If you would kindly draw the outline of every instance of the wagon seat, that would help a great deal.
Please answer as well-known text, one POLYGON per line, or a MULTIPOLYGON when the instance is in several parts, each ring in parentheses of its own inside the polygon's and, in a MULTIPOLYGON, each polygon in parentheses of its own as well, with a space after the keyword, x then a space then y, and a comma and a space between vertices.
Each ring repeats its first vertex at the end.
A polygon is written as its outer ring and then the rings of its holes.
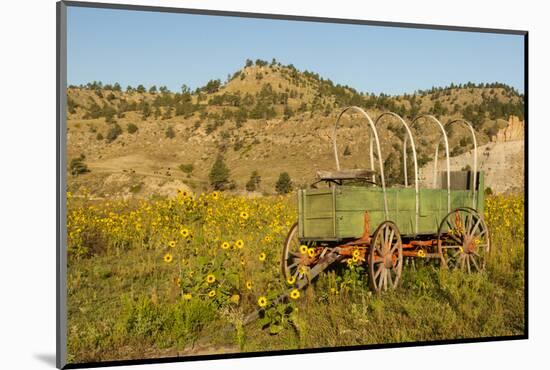
POLYGON ((318 182, 322 181, 335 183, 341 185, 343 181, 350 180, 372 182, 372 179, 375 174, 375 171, 368 170, 364 169, 353 169, 349 170, 323 171, 317 171, 316 175, 318 182))

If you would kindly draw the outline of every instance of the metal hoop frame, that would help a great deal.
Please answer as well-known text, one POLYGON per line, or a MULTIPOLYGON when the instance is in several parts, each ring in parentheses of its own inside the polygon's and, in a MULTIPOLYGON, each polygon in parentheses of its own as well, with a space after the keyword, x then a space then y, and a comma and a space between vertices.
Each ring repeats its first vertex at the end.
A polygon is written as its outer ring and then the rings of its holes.
MULTIPOLYGON (((446 123, 445 126, 449 126, 455 123, 461 123, 468 128, 472 136, 474 146, 473 155, 473 185, 472 190, 473 194, 472 199, 472 208, 476 208, 477 201, 478 195, 478 190, 476 190, 477 180, 477 163, 478 165, 477 156, 478 156, 477 149, 477 142, 474 128, 469 122, 463 119, 456 119, 446 123)), ((437 157, 435 160, 437 161, 437 157)))
MULTIPOLYGON (((379 163, 380 175, 383 193, 384 203, 384 210, 386 221, 388 218, 388 208, 383 164, 381 158, 382 158, 381 154, 379 138, 375 124, 368 114, 361 108, 356 106, 350 106, 342 110, 338 116, 334 126, 332 138, 337 171, 340 171, 340 166, 338 154, 336 138, 338 125, 341 118, 346 112, 351 111, 356 111, 363 115, 367 120, 372 133, 371 140, 373 135, 376 143, 377 151, 377 155, 379 159, 379 163)), ((374 167, 374 161, 373 156, 371 151, 370 161, 372 170, 374 167)))
MULTIPOLYGON (((419 194, 418 171, 417 156, 416 149, 413 136, 409 126, 402 117, 397 114, 393 112, 388 112, 383 113, 379 115, 374 123, 375 126, 380 122, 383 117, 389 116, 397 119, 405 128, 407 134, 403 140, 410 139, 413 154, 414 170, 415 192, 415 232, 418 233, 419 213, 419 194)), ((408 187, 407 170, 406 152, 406 148, 404 145, 403 162, 403 167, 405 180, 405 187, 408 187)), ((373 156, 373 140, 371 136, 370 141, 370 153, 371 159, 373 156)), ((371 170, 375 170, 373 164, 371 161, 371 170)), ((382 163, 381 159, 378 160, 382 163)))
MULTIPOLYGON (((447 185, 447 203, 448 213, 451 209, 450 182, 450 160, 448 140, 447 134, 445 130, 444 125, 437 119, 433 116, 428 114, 424 114, 416 117, 411 121, 410 127, 412 127, 421 119, 431 120, 433 122, 440 128, 442 135, 441 137, 444 139, 446 159, 447 185)), ((435 149, 434 168, 434 178, 433 183, 435 189, 437 177, 438 152, 440 140, 437 141, 435 149)), ((406 163, 406 157, 407 137, 405 137, 403 150, 404 152, 404 160, 406 163)))

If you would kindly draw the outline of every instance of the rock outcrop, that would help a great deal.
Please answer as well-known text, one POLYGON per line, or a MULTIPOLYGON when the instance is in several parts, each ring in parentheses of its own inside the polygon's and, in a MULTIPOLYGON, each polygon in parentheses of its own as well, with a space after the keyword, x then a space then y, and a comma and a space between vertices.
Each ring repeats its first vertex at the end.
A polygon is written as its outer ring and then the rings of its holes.
POLYGON ((504 128, 498 131, 496 135, 492 139, 493 142, 508 142, 513 141, 524 140, 525 130, 524 121, 520 121, 517 116, 510 116, 507 127, 504 128))

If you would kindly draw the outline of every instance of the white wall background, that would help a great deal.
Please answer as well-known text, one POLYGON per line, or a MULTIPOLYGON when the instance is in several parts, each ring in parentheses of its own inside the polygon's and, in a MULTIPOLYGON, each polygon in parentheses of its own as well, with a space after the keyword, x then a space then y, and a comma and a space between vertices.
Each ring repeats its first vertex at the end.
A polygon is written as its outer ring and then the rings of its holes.
MULTIPOLYGON (((0 369, 22 369, 54 368, 55 359, 55 28, 55 0, 11 1, 2 2, 0 14, 0 324, 0 369)), ((549 105, 549 31, 548 14, 542 1, 466 0, 450 2, 421 0, 383 1, 303 1, 279 0, 266 2, 249 0, 158 1, 146 0, 128 0, 122 2, 136 4, 361 19, 499 28, 525 29, 530 31, 530 91, 529 149, 530 161, 529 211, 530 227, 530 340, 520 341, 332 353, 140 366, 139 369, 215 369, 226 368, 255 369, 310 368, 331 369, 342 367, 379 367, 411 369, 459 369, 470 365, 474 368, 516 369, 531 365, 536 369, 548 363, 548 341, 550 337, 549 276, 550 246, 546 240, 550 211, 548 203, 547 148, 550 122, 545 117, 549 105)))

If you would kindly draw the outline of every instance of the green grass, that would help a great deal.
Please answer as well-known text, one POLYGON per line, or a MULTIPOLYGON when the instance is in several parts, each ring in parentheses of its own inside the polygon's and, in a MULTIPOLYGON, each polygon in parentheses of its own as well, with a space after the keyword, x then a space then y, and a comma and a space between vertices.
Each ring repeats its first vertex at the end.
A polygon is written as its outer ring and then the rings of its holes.
POLYGON ((399 290, 378 296, 366 288, 367 278, 361 278, 354 289, 340 290, 337 294, 331 290, 342 277, 342 272, 334 270, 324 275, 305 291, 297 304, 298 308, 279 335, 271 335, 256 322, 242 328, 242 317, 255 308, 253 302, 246 302, 245 296, 241 305, 230 309, 218 310, 211 302, 200 300, 184 301, 180 299, 180 292, 170 280, 171 270, 159 260, 155 252, 131 251, 118 255, 100 256, 75 262, 69 269, 68 279, 69 293, 69 360, 75 362, 133 359, 233 351, 256 351, 369 344, 503 336, 522 334, 524 329, 523 246, 519 242, 511 254, 508 249, 498 249, 494 256, 485 273, 471 275, 443 270, 431 264, 405 268, 399 290))

